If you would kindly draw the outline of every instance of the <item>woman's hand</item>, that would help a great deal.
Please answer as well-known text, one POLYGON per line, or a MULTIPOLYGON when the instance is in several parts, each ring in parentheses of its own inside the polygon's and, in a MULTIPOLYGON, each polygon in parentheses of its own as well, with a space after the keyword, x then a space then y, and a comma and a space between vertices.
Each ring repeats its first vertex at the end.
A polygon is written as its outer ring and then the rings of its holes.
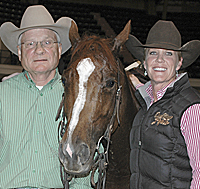
POLYGON ((129 74, 129 77, 134 87, 136 87, 136 85, 141 84, 141 83, 137 77, 133 74, 129 74))

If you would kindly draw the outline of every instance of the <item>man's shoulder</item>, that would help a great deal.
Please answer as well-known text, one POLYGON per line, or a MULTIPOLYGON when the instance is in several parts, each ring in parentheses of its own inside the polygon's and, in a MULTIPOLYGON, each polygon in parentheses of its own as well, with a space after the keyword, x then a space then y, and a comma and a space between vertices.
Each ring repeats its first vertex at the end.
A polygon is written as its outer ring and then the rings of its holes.
POLYGON ((12 85, 16 85, 16 83, 22 82, 23 78, 23 73, 14 73, 16 74, 12 74, 3 78, 2 82, 0 82, 0 85, 3 86, 12 85))
POLYGON ((16 73, 13 73, 9 75, 2 78, 2 81, 4 81, 13 77, 20 74, 19 72, 14 72, 16 73))

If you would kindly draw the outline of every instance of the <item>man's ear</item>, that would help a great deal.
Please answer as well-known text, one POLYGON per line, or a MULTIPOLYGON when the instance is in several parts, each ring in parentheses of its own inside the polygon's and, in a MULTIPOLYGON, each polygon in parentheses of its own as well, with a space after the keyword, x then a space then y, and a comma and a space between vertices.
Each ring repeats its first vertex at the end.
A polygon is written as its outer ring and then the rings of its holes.
POLYGON ((62 45, 63 44, 59 43, 59 48, 58 46, 59 54, 59 60, 61 58, 62 50, 62 45))
POLYGON ((183 59, 182 56, 178 63, 176 67, 177 72, 181 67, 182 65, 183 59))
POLYGON ((17 47, 18 51, 18 56, 20 63, 21 61, 21 49, 18 45, 17 47))

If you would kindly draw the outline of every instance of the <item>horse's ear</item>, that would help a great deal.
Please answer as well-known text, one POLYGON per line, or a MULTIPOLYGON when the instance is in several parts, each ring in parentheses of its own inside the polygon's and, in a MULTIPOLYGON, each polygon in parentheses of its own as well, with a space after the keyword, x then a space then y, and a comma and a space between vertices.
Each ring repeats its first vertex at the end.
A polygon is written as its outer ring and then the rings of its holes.
POLYGON ((72 19, 71 24, 71 26, 69 32, 69 38, 71 42, 72 46, 79 41, 80 37, 80 36, 78 32, 78 28, 74 21, 72 19))
POLYGON ((117 35, 114 39, 114 44, 112 50, 113 52, 116 48, 116 50, 120 48, 119 47, 123 45, 128 39, 129 34, 131 29, 131 21, 130 19, 124 28, 122 32, 121 30, 121 33, 117 35))

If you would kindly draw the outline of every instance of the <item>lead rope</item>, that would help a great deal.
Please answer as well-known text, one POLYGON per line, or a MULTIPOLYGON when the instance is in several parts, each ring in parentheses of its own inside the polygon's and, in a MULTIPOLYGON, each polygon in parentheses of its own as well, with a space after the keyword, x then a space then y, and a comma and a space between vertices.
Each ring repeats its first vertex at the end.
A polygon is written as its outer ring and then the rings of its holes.
MULTIPOLYGON (((63 167, 61 163, 60 164, 60 175, 62 183, 64 187, 64 189, 69 189, 69 183, 72 178, 73 177, 68 174, 67 174, 63 167)), ((66 129, 65 118, 66 120, 65 115, 63 110, 62 115, 62 119, 59 123, 58 128, 58 144, 60 141, 60 137, 62 138, 65 132, 66 129)), ((56 119, 55 118, 56 122, 60 116, 62 109, 64 109, 64 93, 63 93, 61 102, 59 108, 57 112, 56 119)))
POLYGON ((69 189, 69 181, 71 180, 71 176, 68 175, 65 171, 62 165, 60 163, 60 174, 62 183, 64 187, 64 189, 69 189), (63 173, 64 171, 64 175, 63 177, 63 173))

